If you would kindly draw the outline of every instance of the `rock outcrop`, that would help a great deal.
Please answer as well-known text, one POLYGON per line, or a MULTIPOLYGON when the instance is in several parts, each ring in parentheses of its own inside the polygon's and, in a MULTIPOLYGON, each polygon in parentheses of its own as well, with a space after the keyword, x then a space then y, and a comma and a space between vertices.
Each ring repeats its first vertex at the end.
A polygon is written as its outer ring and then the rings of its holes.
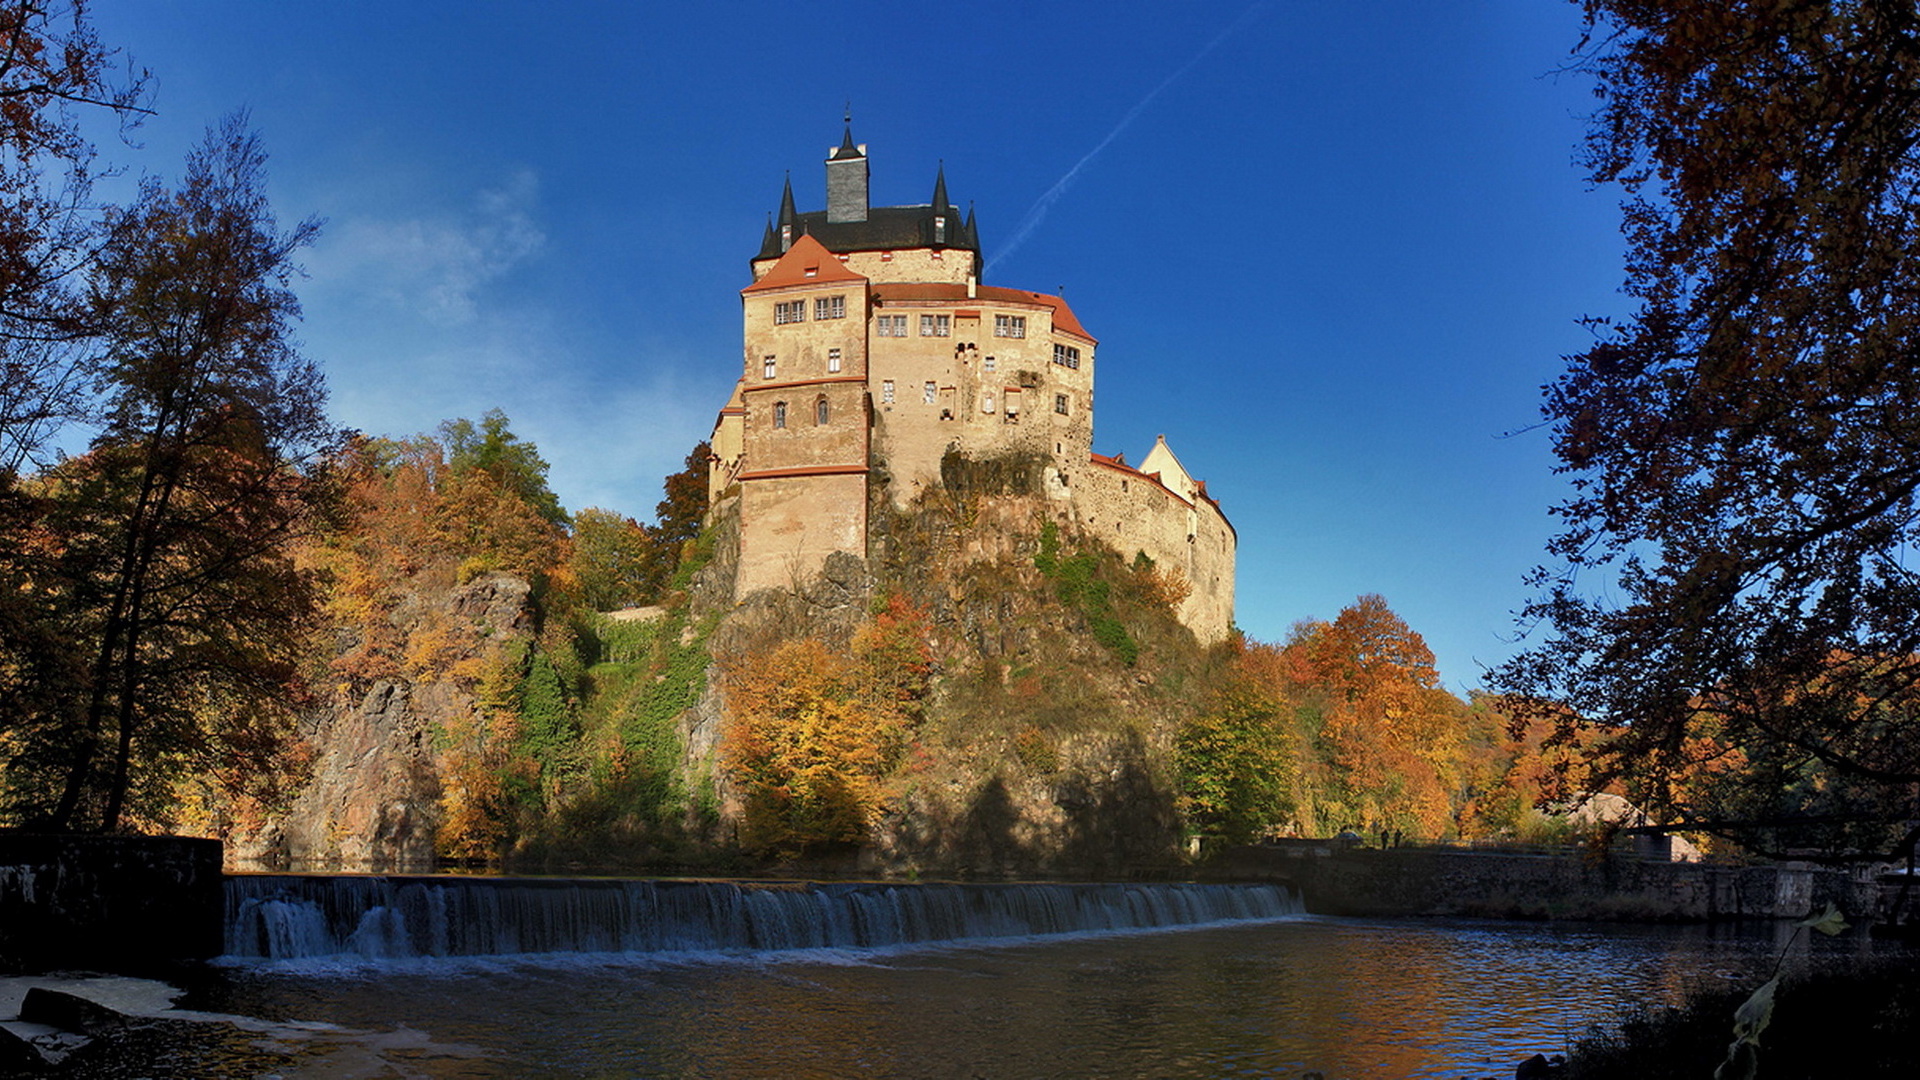
POLYGON ((330 707, 317 711, 308 743, 316 751, 312 774, 285 815, 257 833, 231 838, 230 860, 241 866, 372 871, 423 870, 433 868, 440 793, 437 733, 472 716, 477 708, 475 671, 514 642, 530 640, 537 622, 529 582, 505 573, 487 573, 445 590, 423 589, 405 595, 390 616, 402 640, 413 641, 429 630, 438 636, 432 665, 372 680, 365 688, 343 684, 330 707))

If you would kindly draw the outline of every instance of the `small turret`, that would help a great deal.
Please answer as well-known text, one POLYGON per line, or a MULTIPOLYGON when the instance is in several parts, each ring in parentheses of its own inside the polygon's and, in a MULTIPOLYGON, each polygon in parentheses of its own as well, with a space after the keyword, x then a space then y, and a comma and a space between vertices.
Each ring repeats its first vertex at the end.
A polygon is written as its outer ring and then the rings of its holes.
POLYGON ((931 202, 933 235, 932 242, 939 247, 949 243, 948 237, 950 230, 957 228, 958 223, 953 221, 954 213, 949 202, 944 174, 944 164, 942 160, 937 173, 936 182, 931 202))
POLYGON ((783 253, 791 247, 794 237, 795 227, 798 216, 792 191, 790 174, 785 180, 778 221, 778 250, 783 253))

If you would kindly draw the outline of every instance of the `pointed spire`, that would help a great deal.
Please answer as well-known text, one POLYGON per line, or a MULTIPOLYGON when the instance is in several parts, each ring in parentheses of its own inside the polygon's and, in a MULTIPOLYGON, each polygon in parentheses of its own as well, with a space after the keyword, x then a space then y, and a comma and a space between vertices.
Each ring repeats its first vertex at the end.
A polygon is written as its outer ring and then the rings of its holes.
POLYGON ((963 226, 962 245, 978 250, 979 244, 973 201, 970 199, 968 212, 963 226))
POLYGON ((932 201, 932 209, 936 215, 950 215, 949 203, 946 184, 944 176, 944 162, 942 158, 939 165, 932 201))
POLYGON ((843 141, 840 147, 835 152, 830 160, 842 160, 862 157, 860 149, 854 142, 849 124, 844 130, 843 141))
POLYGON ((763 237, 761 252, 762 257, 779 254, 779 243, 778 236, 775 231, 771 213, 769 212, 763 237))
POLYGON ((845 125, 843 133, 843 141, 839 148, 831 154, 829 161, 836 161, 860 158, 864 156, 862 149, 855 143, 851 131, 851 113, 849 100, 844 119, 845 125))
POLYGON ((778 219, 779 224, 784 227, 790 227, 798 217, 791 186, 790 171, 785 181, 778 219))

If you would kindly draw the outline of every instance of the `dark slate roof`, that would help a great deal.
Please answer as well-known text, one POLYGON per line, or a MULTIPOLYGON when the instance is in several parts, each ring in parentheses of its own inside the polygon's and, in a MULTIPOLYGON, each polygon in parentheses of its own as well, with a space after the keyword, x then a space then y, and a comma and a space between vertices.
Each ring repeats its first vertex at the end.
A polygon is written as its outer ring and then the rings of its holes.
POLYGON ((849 123, 845 131, 842 144, 829 160, 839 160, 863 157, 862 153, 854 142, 852 137, 849 123))
MULTIPOLYGON (((930 205, 869 208, 866 221, 829 223, 825 210, 795 214, 793 224, 793 236, 811 235, 834 253, 938 247, 980 252, 977 230, 957 217, 952 207, 947 208, 946 241, 936 244, 934 237, 934 208, 930 205)), ((779 236, 777 228, 766 235, 756 259, 780 257, 779 236)))

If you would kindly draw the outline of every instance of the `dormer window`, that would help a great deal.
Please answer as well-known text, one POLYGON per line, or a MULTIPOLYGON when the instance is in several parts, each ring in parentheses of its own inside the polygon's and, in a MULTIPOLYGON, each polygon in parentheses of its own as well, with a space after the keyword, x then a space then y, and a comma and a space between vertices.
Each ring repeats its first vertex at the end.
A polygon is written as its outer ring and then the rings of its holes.
POLYGON ((818 276, 819 267, 816 265, 805 267, 802 275, 808 278, 812 278, 818 276))

